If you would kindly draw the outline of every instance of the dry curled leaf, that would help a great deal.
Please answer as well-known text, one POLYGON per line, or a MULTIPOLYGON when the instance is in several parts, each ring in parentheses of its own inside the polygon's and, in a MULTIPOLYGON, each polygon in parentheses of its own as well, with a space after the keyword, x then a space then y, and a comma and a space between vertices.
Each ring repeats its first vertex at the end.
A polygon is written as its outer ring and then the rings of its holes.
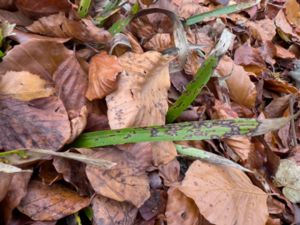
POLYGON ((117 77, 120 72, 122 72, 122 68, 118 61, 116 56, 112 56, 103 51, 92 58, 90 63, 89 70, 89 82, 87 91, 86 96, 89 100, 100 99, 106 96, 112 92, 117 88, 117 77))
POLYGON ((245 71, 243 67, 235 64, 234 63, 230 57, 226 56, 224 56, 220 61, 217 70, 222 76, 227 76, 226 81, 231 99, 236 102, 249 108, 251 108, 255 106, 256 96, 257 94, 256 89, 254 83, 252 83, 247 72, 245 71))
POLYGON ((31 173, 17 173, 13 175, 8 191, 5 198, 1 201, 0 199, 0 213, 1 215, 0 220, 0 224, 8 224, 11 219, 12 215, 12 211, 18 206, 21 201, 22 198, 26 195, 27 191, 27 186, 31 177, 31 173))
POLYGON ((197 160, 190 166, 182 183, 178 188, 182 192, 188 197, 194 200, 201 214, 211 223, 218 225, 230 225, 234 224, 239 225, 265 225, 268 218, 267 198, 267 194, 257 187, 253 185, 248 177, 242 171, 229 167, 224 167, 206 163, 197 160))
POLYGON ((255 21, 246 21, 246 26, 249 28, 250 32, 255 39, 263 42, 268 41, 272 41, 273 38, 276 34, 276 27, 273 20, 266 18, 266 19, 255 21))
POLYGON ((299 1, 295 0, 287 0, 286 5, 285 3, 285 7, 286 17, 287 19, 291 24, 299 29, 300 29, 300 13, 299 15, 300 9, 300 5, 299 1))
POLYGON ((95 225, 110 225, 114 224, 125 225, 131 225, 133 224, 138 211, 138 209, 129 203, 125 202, 118 202, 114 200, 109 199, 99 195, 97 195, 92 201, 93 216, 93 220, 95 225))
POLYGON ((22 199, 21 203, 18 208, 19 212, 20 211, 34 220, 49 221, 53 220, 57 220, 74 213, 88 206, 90 202, 89 198, 84 197, 80 197, 77 193, 72 190, 65 187, 59 184, 55 184, 51 186, 46 185, 39 181, 32 181, 29 183, 27 195, 22 199))
POLYGON ((155 50, 161 52, 165 50, 174 46, 174 43, 170 34, 168 33, 158 33, 154 35, 149 41, 144 44, 144 48, 145 48, 148 50, 155 50))
MULTIPOLYGON (((149 51, 142 54, 126 53, 119 58, 119 62, 124 70, 119 76, 117 90, 106 97, 106 100, 108 108, 108 118, 111 129, 116 129, 130 127, 139 127, 155 125, 163 125, 165 122, 165 118, 168 108, 167 92, 170 86, 169 69, 169 64, 170 58, 161 55, 159 52, 149 51)), ((154 163, 156 164, 166 163, 172 160, 176 157, 176 151, 173 143, 159 142, 152 144, 154 156, 154 163)))
POLYGON ((276 17, 275 18, 275 24, 278 29, 280 29, 280 32, 282 32, 281 37, 287 40, 288 41, 291 39, 295 39, 299 41, 300 40, 300 36, 296 33, 294 31, 292 27, 289 23, 283 11, 284 10, 280 10, 276 17))
POLYGON ((56 97, 41 98, 26 102, 6 97, 8 98, 0 98, 1 119, 0 134, 0 149, 7 150, 23 148, 35 148, 54 149, 58 149, 62 147, 70 137, 71 131, 68 116, 61 100, 56 97))
POLYGON ((204 13, 209 11, 209 8, 198 4, 195 2, 191 1, 187 1, 182 3, 178 10, 178 15, 183 18, 186 19, 197 14, 199 14, 204 13))
POLYGON ((39 77, 39 76, 26 71, 14 72, 16 71, 9 71, 1 77, 0 75, 0 95, 7 95, 17 99, 22 100, 28 101, 37 98, 48 97, 54 93, 53 87, 47 87, 47 82, 39 77))
POLYGON ((0 22, 7 21, 11 24, 14 24, 22 26, 26 26, 31 24, 32 22, 29 18, 25 16, 20 12, 13 12, 5 10, 0 9, 0 22))
POLYGON ((81 41, 100 43, 104 43, 110 40, 111 36, 108 31, 104 30, 103 28, 99 28, 94 25, 91 21, 86 19, 78 21, 67 19, 63 12, 60 13, 41 18, 30 25, 26 27, 31 32, 52 37, 65 38, 75 38, 81 41))
POLYGON ((145 165, 138 164, 136 158, 132 155, 126 151, 122 151, 116 148, 107 148, 103 149, 97 149, 97 151, 93 153, 92 157, 108 160, 118 164, 111 169, 105 170, 92 166, 88 165, 86 168, 86 173, 89 180, 92 186, 96 193, 101 195, 121 202, 126 201, 132 203, 135 207, 140 207, 150 196, 149 186, 148 179, 145 172, 145 165))

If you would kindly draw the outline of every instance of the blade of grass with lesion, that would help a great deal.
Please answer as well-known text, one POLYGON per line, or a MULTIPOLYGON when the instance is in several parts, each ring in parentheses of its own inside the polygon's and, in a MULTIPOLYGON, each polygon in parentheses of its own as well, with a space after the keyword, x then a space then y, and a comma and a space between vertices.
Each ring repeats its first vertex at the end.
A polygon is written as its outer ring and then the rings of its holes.
POLYGON ((81 0, 80 3, 78 10, 78 13, 81 18, 85 17, 88 13, 89 7, 90 9, 91 0, 81 0))
POLYGON ((210 11, 196 15, 195 15, 191 17, 186 20, 185 25, 187 25, 189 26, 200 22, 208 18, 215 17, 223 15, 229 14, 243 10, 250 8, 260 3, 260 0, 256 0, 256 1, 245 2, 237 4, 231 5, 221 8, 220 8, 210 11))
POLYGON ((220 165, 228 166, 247 172, 252 172, 252 171, 230 160, 210 152, 209 152, 199 149, 191 147, 187 147, 182 145, 176 145, 176 149, 178 153, 182 156, 185 156, 198 159, 212 163, 220 165))
POLYGON ((170 123, 174 121, 182 112, 188 108, 200 93, 203 87, 207 84, 215 69, 221 56, 226 53, 231 44, 233 40, 233 35, 228 29, 224 29, 218 42, 214 49, 211 51, 210 55, 201 66, 196 73, 194 79, 186 86, 186 90, 182 94, 170 108, 167 114, 167 122, 170 123))
POLYGON ((200 121, 177 123, 160 126, 155 126, 140 128, 129 128, 113 130, 108 130, 85 133, 81 135, 73 142, 72 146, 77 147, 84 147, 88 148, 114 145, 131 143, 146 142, 171 141, 194 140, 204 140, 217 139, 239 135, 255 136, 264 134, 270 131, 276 130, 282 127, 294 117, 283 117, 285 118, 267 119, 262 120, 254 119, 242 119, 220 120, 214 120, 200 121))

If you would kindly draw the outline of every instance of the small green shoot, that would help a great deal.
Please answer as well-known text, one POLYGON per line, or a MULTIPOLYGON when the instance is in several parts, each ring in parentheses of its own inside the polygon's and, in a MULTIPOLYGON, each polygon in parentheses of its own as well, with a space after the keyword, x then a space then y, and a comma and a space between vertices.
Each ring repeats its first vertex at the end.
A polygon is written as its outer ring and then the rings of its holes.
POLYGON ((90 8, 91 0, 81 0, 80 3, 78 10, 78 13, 81 18, 83 18, 87 16, 89 8, 90 8))

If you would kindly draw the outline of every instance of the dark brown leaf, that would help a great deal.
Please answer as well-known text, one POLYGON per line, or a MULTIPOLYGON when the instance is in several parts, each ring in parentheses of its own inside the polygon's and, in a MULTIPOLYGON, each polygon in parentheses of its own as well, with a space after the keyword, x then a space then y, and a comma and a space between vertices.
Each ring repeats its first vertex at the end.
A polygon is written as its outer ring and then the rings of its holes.
MULTIPOLYGON (((32 21, 20 12, 13 12, 0 9, 0 21, 2 21, 0 22, 7 21, 11 24, 14 24, 22 26, 27 26, 32 23, 32 21)), ((0 4, 0 8, 1 8, 1 2, 0 4)))
POLYGON ((93 213, 93 217, 94 225, 110 225, 114 224, 123 225, 131 225, 133 224, 138 211, 139 210, 129 203, 123 202, 118 202, 98 195, 93 199, 92 203, 93 213))
POLYGON ((13 176, 13 174, 6 173, 0 172, 0 181, 1 179, 0 186, 0 203, 2 200, 6 195, 12 180, 13 176))
MULTIPOLYGON (((1 214, 0 220, 0 224, 10 224, 8 223, 11 219, 13 209, 17 207, 21 201, 22 198, 26 195, 27 191, 27 186, 31 177, 31 173, 18 173, 14 174, 9 188, 5 198, 0 202, 0 216, 1 214)), ((2 184, 2 179, 1 182, 2 184)))
POLYGON ((35 148, 54 149, 58 149, 62 147, 70 137, 71 131, 68 116, 65 108, 61 100, 56 97, 51 97, 38 99, 26 102, 6 97, 8 98, 0 98, 1 123, 0 130, 0 149, 9 150, 23 148, 35 148))
POLYGON ((39 181, 31 181, 28 187, 28 192, 26 196, 22 199, 21 203, 18 208, 20 211, 30 217, 31 219, 36 220, 46 221, 57 220, 74 213, 89 205, 90 199, 81 197, 75 192, 61 185, 57 184, 50 186, 46 185, 39 181))

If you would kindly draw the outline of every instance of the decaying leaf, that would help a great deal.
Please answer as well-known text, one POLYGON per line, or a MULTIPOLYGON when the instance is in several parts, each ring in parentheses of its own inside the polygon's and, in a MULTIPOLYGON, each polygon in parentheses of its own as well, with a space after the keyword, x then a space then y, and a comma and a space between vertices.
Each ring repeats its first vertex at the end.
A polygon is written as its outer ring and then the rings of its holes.
POLYGON ((234 63, 231 58, 227 57, 229 56, 224 56, 220 61, 218 65, 217 70, 222 76, 228 76, 228 78, 226 78, 226 82, 228 86, 229 90, 230 97, 236 102, 249 108, 251 108, 255 106, 256 96, 257 94, 256 89, 254 83, 252 83, 249 77, 247 72, 242 68, 244 67, 234 64, 234 63))
POLYGON ((106 52, 102 52, 94 56, 91 60, 89 68, 89 83, 87 91, 86 96, 89 100, 100 99, 106 96, 112 92, 117 88, 117 77, 120 72, 122 72, 122 68, 118 61, 116 56, 109 56, 106 52))
POLYGON ((4 197, 5 197, 11 183, 13 176, 13 174, 9 173, 0 172, 0 176, 1 180, 0 185, 0 203, 4 197))
POLYGON ((296 161, 292 159, 282 159, 280 162, 278 169, 275 176, 274 183, 275 181, 276 186, 281 187, 283 187, 282 191, 286 198, 288 198, 291 202, 295 203, 299 203, 300 201, 300 180, 299 178, 300 168, 296 161))
POLYGON ((53 220, 57 220, 74 213, 88 206, 90 202, 89 198, 84 197, 80 197, 76 192, 61 185, 57 184, 50 186, 46 185, 39 181, 30 181, 28 188, 28 192, 26 196, 22 199, 21 203, 17 209, 34 220, 49 221, 53 220))
POLYGON ((202 161, 195 161, 189 168, 183 181, 181 186, 177 188, 188 197, 194 200, 201 214, 210 222, 217 225, 230 225, 234 224, 239 225, 251 225, 255 224, 260 225, 264 225, 268 219, 267 194, 252 184, 249 178, 242 172, 234 168, 224 167, 214 165, 201 162, 202 161))
MULTIPOLYGON (((159 52, 150 51, 142 54, 126 53, 119 58, 119 62, 124 70, 119 76, 117 90, 106 97, 106 100, 108 108, 108 116, 110 127, 114 129, 130 127, 139 127, 162 124, 165 124, 165 117, 168 109, 167 92, 170 85, 169 71, 168 68, 170 57, 162 56, 159 52)), ((155 164, 166 163, 174 159, 176 155, 175 146, 171 143, 156 143, 153 144, 155 164), (161 153, 165 155, 165 157, 161 157, 161 153)))
POLYGON ((273 20, 266 18, 266 19, 255 21, 247 21, 246 23, 246 27, 247 25, 249 29, 254 38, 259 40, 263 42, 268 41, 272 41, 273 38, 276 34, 276 27, 273 20))
POLYGON ((7 150, 25 148, 59 149, 65 144, 70 137, 71 133, 69 119, 65 108, 61 100, 56 97, 43 98, 32 100, 28 102, 22 101, 8 97, 4 98, 0 98, 1 112, 0 140, 0 149, 7 150))
POLYGON ((7 222, 9 222, 12 216, 12 212, 20 203, 23 197, 26 195, 27 191, 27 186, 31 177, 31 173, 18 173, 13 175, 8 191, 5 198, 1 201, 0 199, 0 215, 1 213, 0 222, 2 224, 10 224, 7 222))
POLYGON ((299 1, 295 0, 287 0, 286 2, 285 9, 287 20, 294 26, 298 27, 299 30, 300 28, 300 13, 299 15, 300 9, 300 5, 299 1))
POLYGON ((0 95, 6 95, 11 96, 16 99, 28 101, 37 98, 48 97, 54 93, 54 88, 47 85, 46 81, 40 78, 39 76, 26 71, 14 72, 16 71, 9 71, 4 75, 0 77, 0 95))
MULTIPOLYGON (((249 138, 244 136, 234 136, 236 137, 228 138, 224 139, 224 141, 240 158, 244 161, 248 159, 250 153, 254 150, 254 146, 251 142, 249 138)), ((216 101, 215 105, 213 108, 216 120, 217 119, 227 119, 238 118, 238 115, 231 109, 229 105, 225 104, 220 103, 222 102, 216 101)))
POLYGON ((154 35, 145 45, 144 43, 144 47, 149 50, 155 50, 161 52, 165 50, 174 46, 174 43, 170 34, 168 33, 158 33, 154 35))
POLYGON ((81 41, 93 42, 98 43, 104 43, 110 40, 111 36, 109 32, 101 28, 96 27, 91 21, 86 19, 79 21, 67 19, 63 12, 60 13, 41 18, 30 25, 26 27, 31 32, 49 36, 52 37, 66 38, 68 37, 75 38, 81 41))
POLYGON ((283 11, 284 10, 280 10, 275 19, 275 24, 280 33, 279 33, 281 37, 282 38, 286 41, 290 41, 292 39, 300 40, 300 36, 296 33, 294 31, 292 27, 289 23, 283 11))
POLYGON ((195 203, 192 199, 189 198, 176 188, 170 188, 168 191, 168 199, 166 211, 166 217, 168 225, 175 225, 179 224, 186 225, 196 225, 200 224, 201 216, 197 207, 195 203))
POLYGON ((127 225, 131 225, 133 224, 138 211, 139 210, 129 203, 123 202, 119 202, 98 195, 92 200, 93 216, 93 220, 95 225, 109 225, 114 224, 127 225))
POLYGON ((105 149, 97 149, 97 151, 93 153, 93 157, 108 160, 118 164, 111 169, 105 170, 92 166, 87 165, 86 170, 87 176, 92 186, 96 193, 101 195, 115 200, 121 202, 126 201, 132 203, 135 207, 140 207, 150 196, 149 186, 148 179, 145 172, 145 165, 138 164, 134 156, 129 153, 125 151, 122 151, 116 148, 107 148, 105 149))

